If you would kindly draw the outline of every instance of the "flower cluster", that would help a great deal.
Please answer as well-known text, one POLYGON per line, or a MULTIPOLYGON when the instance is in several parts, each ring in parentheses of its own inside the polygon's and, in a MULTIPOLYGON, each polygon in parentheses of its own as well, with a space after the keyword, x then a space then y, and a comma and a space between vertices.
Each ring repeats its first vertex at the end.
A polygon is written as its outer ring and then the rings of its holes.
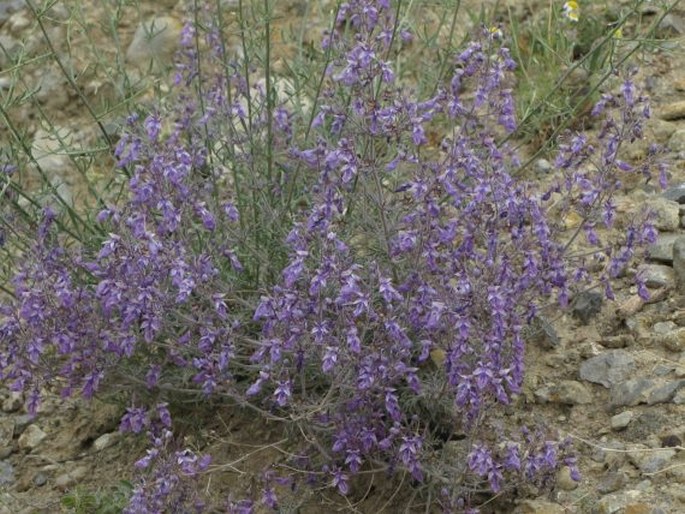
POLYGON ((136 462, 135 466, 141 473, 131 496, 128 507, 123 512, 127 514, 153 514, 167 511, 172 506, 175 512, 204 512, 206 506, 200 496, 197 481, 200 475, 208 468, 211 458, 207 455, 200 456, 188 449, 174 449, 176 445, 171 428, 171 417, 166 404, 159 404, 153 413, 148 412, 143 408, 129 408, 121 423, 121 431, 137 433, 147 430, 151 445, 144 457, 136 462))

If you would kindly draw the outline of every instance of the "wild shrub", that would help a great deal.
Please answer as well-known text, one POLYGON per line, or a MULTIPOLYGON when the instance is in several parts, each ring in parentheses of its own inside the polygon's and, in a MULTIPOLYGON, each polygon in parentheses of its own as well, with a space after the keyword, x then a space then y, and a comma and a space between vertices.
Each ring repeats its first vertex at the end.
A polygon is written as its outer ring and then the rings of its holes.
POLYGON ((12 390, 26 392, 28 410, 35 413, 45 390, 56 389, 65 396, 127 391, 130 405, 121 423, 122 430, 149 434, 151 447, 137 466, 144 471, 134 489, 127 512, 160 512, 208 508, 195 482, 209 467, 209 458, 183 448, 173 436, 169 402, 181 394, 230 399, 303 434, 300 450, 286 468, 266 471, 262 497, 228 501, 228 510, 249 511, 260 502, 277 507, 276 485, 309 481, 334 487, 342 495, 351 494, 353 477, 371 471, 408 475, 417 490, 426 490, 447 511, 475 510, 483 492, 497 493, 521 484, 544 489, 563 465, 578 474, 569 444, 556 436, 553 428, 519 426, 504 415, 517 410, 525 373, 524 328, 550 303, 565 307, 576 290, 600 284, 611 298, 611 283, 655 233, 647 219, 636 219, 615 238, 604 237, 616 217, 612 198, 627 173, 666 174, 655 149, 639 169, 619 159, 620 147, 641 138, 649 108, 626 71, 617 95, 605 93, 593 111, 603 127, 593 142, 583 134, 566 133, 560 142, 554 182, 543 184, 517 176, 520 158, 505 140, 516 129, 513 60, 500 28, 482 27, 453 59, 451 76, 423 99, 397 76, 393 63, 413 35, 396 21, 399 7, 386 0, 354 0, 340 4, 322 46, 322 67, 310 90, 289 91, 292 82, 270 74, 268 56, 231 56, 223 43, 219 13, 207 4, 194 12, 184 30, 174 99, 132 115, 115 151, 119 167, 128 174, 126 192, 97 214, 92 238, 75 243, 55 225, 60 213, 46 207, 32 246, 24 251, 12 287, 14 298, 2 304, 0 377, 12 390), (558 223, 559 216, 574 211, 583 221, 570 233, 558 223), (579 256, 572 251, 578 238, 593 250, 579 256), (464 441, 456 451, 445 451, 452 441, 464 441))

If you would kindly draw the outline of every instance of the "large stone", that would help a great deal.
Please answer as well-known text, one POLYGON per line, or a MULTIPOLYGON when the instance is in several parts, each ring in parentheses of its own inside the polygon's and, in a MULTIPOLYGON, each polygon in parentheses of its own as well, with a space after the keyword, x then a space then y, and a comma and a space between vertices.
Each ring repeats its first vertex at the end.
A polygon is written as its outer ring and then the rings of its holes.
POLYGON ((24 431, 19 438, 18 443, 20 449, 30 451, 38 447, 47 436, 47 435, 41 428, 34 424, 30 424, 24 431))
POLYGON ((685 386, 685 380, 678 380, 676 381, 671 381, 658 385, 651 390, 647 398, 647 404, 651 405, 661 403, 666 403, 674 399, 675 395, 685 386))
POLYGON ((546 500, 537 499, 535 500, 523 500, 514 511, 514 514, 563 514, 566 512, 565 508, 558 504, 550 502, 546 500))
POLYGON ((678 325, 672 321, 664 321, 662 322, 658 322, 653 325, 652 328, 653 333, 659 335, 663 335, 668 333, 678 328, 678 325))
POLYGON ((126 52, 126 62, 144 71, 151 68, 156 71, 160 71, 174 64, 172 58, 180 43, 182 25, 177 18, 169 16, 157 16, 138 26, 133 39, 126 52))
POLYGON ((536 316, 529 325, 524 328, 524 335, 526 342, 538 345, 542 348, 549 350, 557 348, 561 342, 559 337, 553 325, 547 321, 543 316, 536 316))
POLYGON ((0 461, 0 487, 6 486, 12 484, 15 480, 14 468, 10 462, 4 461, 0 461))
POLYGON ((662 264, 641 264, 638 268, 638 273, 642 280, 644 280, 646 286, 650 288, 658 288, 675 285, 676 281, 676 275, 674 269, 670 266, 662 264))
POLYGON ((564 466, 557 472, 555 484, 557 488, 561 490, 568 491, 574 490, 579 486, 579 482, 573 479, 571 471, 568 466, 564 466))
POLYGON ((678 101, 665 105, 660 109, 659 116, 662 120, 671 121, 680 119, 685 118, 685 101, 678 101))
POLYGON ((632 411, 625 411, 616 415, 611 418, 610 423, 612 430, 616 431, 621 430, 627 427, 632 420, 634 415, 632 411))
POLYGON ((664 380, 655 380, 644 378, 637 378, 624 381, 611 387, 610 396, 610 402, 612 407, 633 406, 644 403, 651 405, 661 403, 665 403, 669 402, 675 398, 677 393, 685 386, 685 380, 666 381, 664 380))
POLYGON ((34 159, 37 173, 52 186, 54 192, 68 204, 72 203, 72 193, 70 180, 74 175, 73 163, 69 154, 74 149, 75 139, 74 133, 66 128, 56 128, 54 132, 50 132, 40 129, 35 133, 32 148, 32 155, 34 159))
POLYGON ((655 197, 648 202, 648 207, 654 214, 653 222, 655 227, 661 231, 672 232, 678 230, 680 225, 680 208, 678 203, 662 197, 655 197))
POLYGON ((584 291, 575 296, 572 302, 572 312, 573 316, 579 319, 582 324, 586 324, 601 311, 603 300, 603 296, 601 293, 594 291, 584 291))
POLYGON ((625 485, 626 481, 626 474, 621 471, 615 472, 609 472, 602 476, 600 481, 597 486, 598 492, 602 494, 608 494, 616 491, 620 489, 625 485))
POLYGON ((685 350, 685 326, 669 332, 665 334, 658 334, 654 336, 654 342, 659 345, 664 347, 670 351, 675 352, 680 352, 685 350))
POLYGON ((665 190, 661 195, 663 197, 670 201, 674 201, 680 204, 685 204, 685 182, 672 186, 665 190))
POLYGON ((72 469, 67 472, 60 475, 55 479, 55 487, 58 489, 63 491, 68 489, 82 481, 92 471, 86 466, 80 466, 72 469))
POLYGON ((11 413, 19 410, 23 404, 24 401, 22 392, 13 392, 15 391, 9 393, 9 396, 3 400, 2 405, 2 410, 7 413, 11 413))
POLYGON ((564 380, 557 384, 546 386, 535 391, 535 395, 538 400, 543 403, 557 403, 567 405, 589 404, 593 402, 593 397, 590 391, 580 382, 568 380, 564 380))
POLYGON ((121 432, 113 432, 104 434, 96 439, 93 444, 93 449, 97 452, 101 451, 111 446, 117 442, 121 436, 121 432))
POLYGON ((665 144, 671 136, 678 128, 678 124, 653 118, 649 124, 648 130, 651 134, 651 141, 661 144, 665 144))
POLYGON ((685 151, 685 129, 678 129, 671 135, 668 141, 667 145, 669 149, 675 152, 680 152, 685 151))
POLYGON ((659 449, 649 448, 643 445, 637 445, 637 447, 630 448, 627 453, 629 461, 643 473, 649 474, 657 472, 667 467, 671 459, 676 455, 677 451, 672 448, 667 448, 659 449))
POLYGON ((2 417, 0 420, 0 449, 8 447, 12 445, 14 435, 15 431, 15 424, 14 420, 10 417, 2 417))
POLYGON ((685 292, 685 237, 680 237, 673 242, 672 251, 672 264, 678 289, 681 294, 685 292))
POLYGON ((580 367, 580 375, 581 379, 602 385, 608 388, 627 379, 633 372, 635 368, 635 361, 632 356, 628 352, 621 350, 611 350, 583 362, 580 367))
POLYGON ((653 261, 669 264, 673 263, 673 250, 675 242, 679 239, 685 239, 681 234, 660 234, 654 244, 648 247, 648 256, 653 261))

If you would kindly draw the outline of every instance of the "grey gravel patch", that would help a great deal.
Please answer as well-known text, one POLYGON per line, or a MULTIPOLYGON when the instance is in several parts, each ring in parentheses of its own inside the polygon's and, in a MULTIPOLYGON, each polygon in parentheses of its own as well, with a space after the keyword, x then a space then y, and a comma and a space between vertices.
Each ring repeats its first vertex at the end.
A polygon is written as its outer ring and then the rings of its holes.
POLYGON ((611 350, 587 360, 580 365, 580 378, 587 381, 600 384, 608 388, 627 379, 635 368, 635 361, 631 355, 627 352, 622 350, 611 350))

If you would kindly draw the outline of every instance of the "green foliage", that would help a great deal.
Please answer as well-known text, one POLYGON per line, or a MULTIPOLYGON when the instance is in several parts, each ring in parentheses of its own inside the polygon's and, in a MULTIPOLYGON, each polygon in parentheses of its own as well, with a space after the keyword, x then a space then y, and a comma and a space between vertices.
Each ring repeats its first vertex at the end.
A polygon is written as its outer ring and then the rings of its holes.
POLYGON ((117 485, 106 489, 98 489, 94 491, 79 486, 61 498, 61 505, 71 514, 120 514, 127 504, 133 488, 132 484, 122 479, 117 485))
MULTIPOLYGON (((621 8, 610 3, 599 4, 583 2, 549 2, 545 9, 537 10, 531 5, 527 8, 525 17, 508 6, 507 34, 512 40, 512 51, 518 64, 516 93, 519 112, 519 128, 512 136, 524 144, 532 142, 536 150, 548 151, 556 136, 568 128, 581 129, 590 127, 589 112, 607 83, 627 60, 647 48, 654 39, 654 32, 661 18, 644 23, 641 13, 646 1, 637 0, 621 8)), ((676 5, 664 3, 662 17, 676 5)))

